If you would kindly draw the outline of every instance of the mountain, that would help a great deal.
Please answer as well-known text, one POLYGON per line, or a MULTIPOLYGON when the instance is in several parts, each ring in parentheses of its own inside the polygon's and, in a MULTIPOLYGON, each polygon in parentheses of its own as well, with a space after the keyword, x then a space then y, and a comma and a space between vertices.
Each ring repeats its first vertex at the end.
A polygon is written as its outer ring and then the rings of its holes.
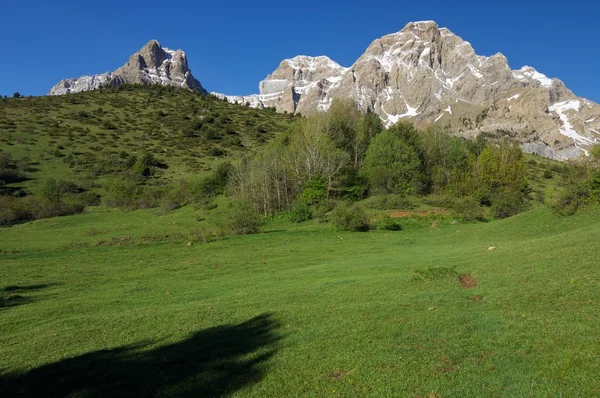
POLYGON ((435 123, 462 137, 472 138, 483 132, 497 138, 508 137, 519 142, 524 151, 555 159, 575 158, 587 153, 591 146, 600 142, 600 105, 576 96, 560 80, 549 78, 528 66, 512 71, 505 56, 499 53, 489 57, 476 54, 470 43, 432 21, 408 23, 400 32, 385 36, 372 42, 363 55, 350 67, 346 68, 324 56, 315 57, 301 56, 282 61, 277 69, 259 84, 260 94, 245 96, 224 96, 231 102, 249 103, 255 107, 274 107, 281 112, 309 114, 328 109, 334 98, 353 99, 362 110, 376 112, 388 126, 402 120, 408 120, 418 125, 435 123))
POLYGON ((159 84, 186 88, 206 93, 200 82, 193 77, 189 68, 186 53, 181 50, 172 50, 162 47, 158 41, 152 39, 140 50, 131 56, 126 64, 115 71, 97 75, 66 79, 59 82, 49 91, 49 95, 60 95, 97 89, 102 86, 111 86, 115 87, 124 84, 159 84))

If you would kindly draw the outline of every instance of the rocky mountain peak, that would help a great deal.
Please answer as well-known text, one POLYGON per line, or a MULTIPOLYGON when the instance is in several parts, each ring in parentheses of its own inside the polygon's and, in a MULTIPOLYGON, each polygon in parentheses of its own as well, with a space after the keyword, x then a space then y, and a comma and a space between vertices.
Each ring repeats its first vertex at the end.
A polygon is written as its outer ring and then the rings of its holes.
POLYGON ((168 58, 166 51, 161 46, 159 42, 155 40, 151 40, 136 53, 131 56, 129 62, 126 64, 132 67, 140 70, 146 68, 159 68, 168 58))
POLYGON ((49 95, 60 95, 97 89, 103 86, 118 86, 124 84, 156 84, 182 87, 202 92, 206 92, 199 81, 194 78, 188 65, 187 56, 183 50, 171 50, 161 46, 157 40, 151 40, 137 52, 131 55, 127 63, 115 71, 93 76, 85 76, 63 80, 56 85, 50 90, 49 95))
POLYGON ((274 106, 280 111, 310 113, 328 109, 334 98, 352 99, 361 110, 376 112, 388 126, 402 120, 408 120, 419 125, 435 123, 462 137, 474 137, 482 133, 495 137, 509 137, 520 142, 525 151, 556 159, 570 158, 584 154, 593 143, 600 143, 600 106, 576 97, 560 80, 548 77, 529 66, 512 71, 505 56, 499 53, 490 56, 478 55, 470 43, 434 21, 409 22, 402 30, 374 40, 359 59, 348 69, 325 57, 298 56, 281 62, 278 68, 259 84, 260 94, 247 96, 230 96, 229 100, 247 103, 257 107, 274 106))

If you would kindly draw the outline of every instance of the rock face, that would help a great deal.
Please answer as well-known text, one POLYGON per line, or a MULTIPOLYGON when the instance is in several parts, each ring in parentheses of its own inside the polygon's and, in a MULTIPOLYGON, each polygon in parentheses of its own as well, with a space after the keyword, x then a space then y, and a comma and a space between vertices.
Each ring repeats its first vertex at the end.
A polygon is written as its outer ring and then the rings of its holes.
POLYGON ((519 142, 524 151, 555 159, 567 159, 586 154, 591 146, 600 142, 600 106, 587 100, 576 97, 559 79, 551 79, 527 66, 517 70, 511 70, 505 57, 499 53, 489 57, 477 55, 470 43, 432 21, 408 23, 401 31, 375 40, 350 68, 345 68, 326 57, 299 56, 282 62, 276 70, 259 84, 260 95, 226 97, 231 102, 249 103, 255 107, 276 107, 279 111, 311 113, 328 109, 334 98, 352 99, 364 111, 375 111, 389 126, 401 120, 409 120, 418 125, 434 123, 441 125, 457 135, 472 138, 483 132, 495 137, 508 137, 519 142))
POLYGON ((194 78, 188 66, 186 53, 181 50, 176 51, 161 47, 158 41, 152 40, 141 49, 130 57, 127 63, 115 71, 97 75, 62 80, 49 91, 49 95, 60 95, 97 89, 103 86, 111 86, 115 87, 124 84, 158 84, 182 87, 202 92, 206 92, 198 80, 194 78))

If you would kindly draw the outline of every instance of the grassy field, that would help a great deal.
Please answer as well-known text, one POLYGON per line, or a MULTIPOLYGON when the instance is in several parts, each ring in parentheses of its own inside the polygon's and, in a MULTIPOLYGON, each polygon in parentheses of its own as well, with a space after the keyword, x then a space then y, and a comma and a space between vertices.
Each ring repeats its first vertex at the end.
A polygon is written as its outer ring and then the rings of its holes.
POLYGON ((0 230, 0 396, 307 396, 383 397, 600 396, 600 299, 598 259, 600 212, 597 208, 569 218, 560 218, 543 208, 491 223, 453 224, 451 218, 440 219, 430 226, 430 220, 407 220, 403 232, 335 233, 328 224, 307 223, 297 225, 271 220, 260 235, 229 237, 205 243, 193 237, 203 218, 218 217, 219 208, 210 212, 187 207, 159 217, 153 209, 128 213, 93 207, 87 214, 32 222, 0 230))

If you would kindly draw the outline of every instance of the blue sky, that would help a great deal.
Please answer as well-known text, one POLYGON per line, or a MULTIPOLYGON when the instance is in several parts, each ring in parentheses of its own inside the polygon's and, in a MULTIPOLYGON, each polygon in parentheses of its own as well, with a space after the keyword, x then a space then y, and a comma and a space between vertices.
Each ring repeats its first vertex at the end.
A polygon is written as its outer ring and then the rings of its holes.
POLYGON ((550 77, 559 77, 576 94, 600 103, 600 17, 600 3, 589 0, 561 3, 550 0, 512 1, 393 0, 367 1, 313 1, 292 2, 267 0, 252 1, 176 1, 132 0, 89 2, 69 0, 0 0, 0 23, 4 32, 0 37, 2 52, 0 67, 0 95, 11 95, 16 91, 26 95, 44 95, 59 79, 114 70, 126 62, 129 56, 151 39, 157 39, 166 47, 185 50, 193 73, 208 90, 231 94, 248 94, 258 92, 258 83, 277 67, 281 60, 298 55, 326 55, 345 66, 350 66, 374 39, 402 29, 409 21, 434 20, 470 42, 478 54, 487 56, 502 51, 513 69, 529 64, 550 77))

